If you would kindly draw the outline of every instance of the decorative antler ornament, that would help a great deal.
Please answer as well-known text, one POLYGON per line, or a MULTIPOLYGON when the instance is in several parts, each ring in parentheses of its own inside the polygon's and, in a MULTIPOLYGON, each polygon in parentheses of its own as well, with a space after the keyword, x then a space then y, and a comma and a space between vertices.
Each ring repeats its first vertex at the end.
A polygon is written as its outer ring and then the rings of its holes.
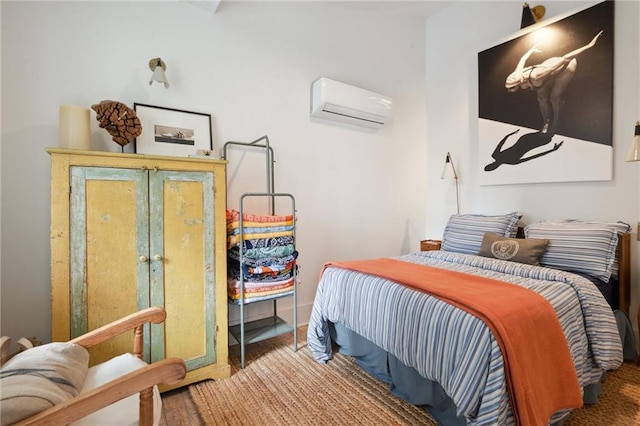
POLYGON ((99 123, 99 127, 106 129, 112 137, 113 141, 123 147, 128 144, 141 134, 142 130, 142 125, 134 110, 121 102, 109 100, 104 100, 90 107, 97 113, 96 117, 99 123))

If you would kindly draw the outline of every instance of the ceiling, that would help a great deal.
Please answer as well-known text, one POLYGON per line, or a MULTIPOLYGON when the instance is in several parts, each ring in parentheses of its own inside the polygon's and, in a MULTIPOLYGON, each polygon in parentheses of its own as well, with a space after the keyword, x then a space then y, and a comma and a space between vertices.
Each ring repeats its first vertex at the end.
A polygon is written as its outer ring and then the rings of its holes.
POLYGON ((427 17, 432 15, 446 7, 452 4, 454 0, 445 1, 423 0, 411 0, 405 1, 401 0, 395 1, 391 0, 387 1, 369 0, 371 1, 361 0, 349 1, 337 0, 322 0, 331 3, 337 6, 371 12, 375 12, 394 15, 398 15, 420 17, 427 17))

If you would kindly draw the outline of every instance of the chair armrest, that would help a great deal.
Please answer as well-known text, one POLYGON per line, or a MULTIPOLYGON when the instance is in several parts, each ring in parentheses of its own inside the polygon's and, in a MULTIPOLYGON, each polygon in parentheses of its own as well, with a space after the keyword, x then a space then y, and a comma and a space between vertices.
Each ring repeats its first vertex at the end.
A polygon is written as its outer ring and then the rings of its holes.
POLYGON ((140 329, 140 334, 143 325, 149 322, 157 324, 163 322, 166 317, 166 313, 163 307, 151 307, 136 312, 120 319, 105 325, 69 341, 87 348, 103 342, 111 338, 133 329, 140 329))
MULTIPOLYGON (((37 425, 55 425, 68 424, 129 396, 137 393, 148 392, 147 396, 150 400, 153 386, 159 383, 174 384, 185 378, 186 368, 184 361, 179 358, 169 358, 149 365, 113 380, 86 393, 81 394, 27 419, 15 424, 16 426, 37 425)), ((153 417, 153 412, 145 414, 150 424, 153 417)), ((140 425, 148 423, 140 419, 140 425)), ((144 396, 141 393, 141 404, 144 396)))
POLYGON ((9 358, 10 360, 10 353, 9 353, 11 342, 11 338, 7 336, 3 336, 1 337, 0 338, 0 366, 2 366, 9 358))

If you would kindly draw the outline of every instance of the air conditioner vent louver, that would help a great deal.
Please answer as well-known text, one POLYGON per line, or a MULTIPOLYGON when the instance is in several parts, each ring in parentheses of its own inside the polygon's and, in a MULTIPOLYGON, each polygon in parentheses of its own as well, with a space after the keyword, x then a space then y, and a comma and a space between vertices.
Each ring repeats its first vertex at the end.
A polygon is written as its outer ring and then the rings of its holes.
POLYGON ((385 123, 380 121, 376 121, 362 118, 340 113, 326 109, 321 110, 325 113, 338 115, 343 117, 355 120, 361 120, 371 122, 371 123, 379 126, 383 126, 385 123))

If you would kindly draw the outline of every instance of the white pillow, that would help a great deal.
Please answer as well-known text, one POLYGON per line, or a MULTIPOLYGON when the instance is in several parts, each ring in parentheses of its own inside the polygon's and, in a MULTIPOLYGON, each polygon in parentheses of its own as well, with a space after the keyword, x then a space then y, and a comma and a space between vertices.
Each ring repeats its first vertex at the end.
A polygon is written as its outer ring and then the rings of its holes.
MULTIPOLYGON (((139 417, 139 394, 134 394, 109 406, 95 412, 73 423, 72 426, 117 426, 138 425, 139 417)), ((146 366, 146 363, 130 353, 126 353, 89 368, 81 393, 85 393, 117 378, 146 366)), ((162 403, 159 391, 156 386, 153 393, 154 417, 153 425, 159 425, 161 416, 162 403)))

